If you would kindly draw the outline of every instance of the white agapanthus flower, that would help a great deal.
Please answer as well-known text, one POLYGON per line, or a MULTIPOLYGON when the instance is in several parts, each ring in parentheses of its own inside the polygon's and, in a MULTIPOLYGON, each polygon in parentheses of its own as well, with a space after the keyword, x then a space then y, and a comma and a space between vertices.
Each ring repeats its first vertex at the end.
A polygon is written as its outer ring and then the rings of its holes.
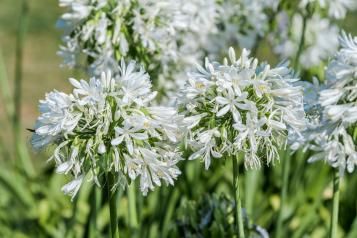
POLYGON ((186 23, 189 30, 182 34, 177 35, 181 46, 177 48, 177 61, 173 64, 165 64, 163 72, 159 76, 159 84, 163 87, 162 91, 167 95, 166 99, 172 99, 183 86, 186 80, 186 73, 196 69, 192 65, 201 64, 203 59, 207 54, 209 58, 219 58, 226 53, 221 51, 232 45, 241 48, 253 48, 256 44, 259 37, 263 37, 267 33, 270 26, 268 13, 275 11, 279 1, 275 0, 265 1, 260 0, 238 1, 230 0, 226 1, 206 0, 193 0, 191 1, 183 1, 181 11, 185 17, 182 21, 186 23))
POLYGON ((210 35, 206 48, 209 54, 216 57, 222 53, 222 49, 225 49, 232 45, 238 46, 241 48, 247 48, 251 49, 255 46, 256 42, 259 37, 264 37, 268 31, 270 26, 268 12, 274 12, 278 5, 279 1, 275 0, 266 1, 264 0, 244 0, 242 1, 223 1, 219 6, 219 17, 217 21, 218 32, 210 35))
POLYGON ((117 61, 124 57, 134 59, 145 65, 148 71, 155 74, 160 81, 154 85, 162 85, 158 89, 168 95, 174 95, 183 84, 185 72, 192 70, 192 65, 199 63, 206 54, 216 57, 221 54, 221 50, 231 45, 250 48, 254 46, 256 39, 265 35, 269 27, 267 12, 274 11, 279 1, 246 0, 238 3, 234 1, 200 0, 137 0, 133 1, 81 0, 60 0, 60 5, 68 10, 61 17, 59 24, 64 30, 63 44, 58 52, 64 59, 64 64, 73 67, 81 65, 80 59, 88 60, 84 64, 91 74, 98 76, 109 67, 115 72, 117 61))
POLYGON ((302 0, 300 3, 300 7, 305 9, 308 4, 318 4, 322 9, 327 10, 327 14, 331 17, 337 19, 344 19, 348 11, 352 11, 357 9, 357 1, 353 0, 306 0, 302 0))
POLYGON ((46 99, 40 101, 40 110, 41 114, 38 118, 32 140, 33 148, 42 149, 52 145, 56 146, 52 158, 56 163, 58 173, 70 174, 74 177, 73 181, 63 187, 64 192, 74 197, 78 191, 85 176, 91 175, 94 182, 100 186, 104 174, 110 172, 116 174, 119 181, 133 180, 140 176, 140 190, 145 194, 156 186, 160 186, 162 181, 171 185, 180 173, 176 165, 180 160, 180 155, 175 146, 179 139, 180 130, 178 123, 180 118, 174 108, 149 105, 157 93, 152 91, 149 76, 142 68, 138 69, 134 61, 127 65, 122 61, 119 69, 120 73, 113 77, 110 72, 102 74, 101 78, 91 78, 89 82, 82 80, 69 79, 75 90, 70 94, 54 91, 46 95, 46 99))
POLYGON ((340 39, 341 48, 329 65, 326 70, 326 84, 319 87, 318 109, 314 113, 318 119, 318 124, 314 123, 307 131, 303 132, 305 139, 305 147, 314 151, 314 155, 310 159, 311 162, 318 160, 324 160, 332 166, 339 169, 341 174, 346 170, 352 173, 357 165, 356 127, 357 129, 357 38, 352 38, 352 36, 343 33, 340 39))
POLYGON ((249 52, 244 49, 240 58, 236 59, 234 50, 230 47, 229 54, 230 63, 225 59, 224 64, 212 63, 206 60, 205 68, 199 66, 196 72, 191 72, 188 76, 188 82, 179 97, 179 108, 185 116, 184 122, 188 129, 185 136, 187 145, 193 152, 189 159, 204 159, 206 169, 210 166, 212 158, 221 158, 233 156, 240 152, 245 152, 245 167, 259 167, 263 158, 268 164, 279 158, 278 150, 284 148, 289 133, 297 133, 305 127, 302 92, 302 88, 291 85, 298 80, 286 65, 278 65, 275 69, 266 64, 258 64, 258 59, 249 58, 249 52))
POLYGON ((64 45, 60 47, 59 53, 65 60, 64 64, 72 67, 78 64, 78 58, 81 53, 85 55, 92 71, 96 75, 104 68, 113 67, 114 63, 125 56, 138 60, 150 69, 170 63, 180 61, 189 55, 194 55, 201 45, 202 41, 206 40, 206 35, 215 31, 216 15, 216 5, 215 0, 206 1, 196 0, 188 2, 183 0, 139 0, 131 1, 127 0, 121 1, 93 0, 60 0, 60 6, 66 7, 68 11, 62 15, 58 25, 64 28, 65 36, 63 37, 64 45), (190 38, 195 40, 188 41, 190 38))
MULTIPOLYGON (((334 54, 338 48, 338 38, 339 32, 338 27, 334 25, 326 18, 322 18, 316 14, 306 20, 306 24, 304 36, 304 40, 301 54, 299 60, 299 64, 304 68, 309 68, 320 65, 321 61, 327 60, 329 56, 334 54)), ((303 30, 304 18, 299 14, 295 14, 290 21, 285 12, 280 12, 277 18, 278 22, 278 31, 272 36, 272 40, 275 41, 274 51, 283 58, 294 58, 298 53, 301 42, 301 38, 303 34, 303 30)))
POLYGON ((211 34, 218 34, 217 20, 220 18, 220 7, 216 0, 193 0, 191 1, 179 0, 180 4, 178 10, 182 14, 178 15, 177 21, 180 22, 180 30, 177 32, 175 40, 178 42, 175 54, 167 55, 158 55, 162 63, 157 85, 161 86, 160 90, 165 93, 166 99, 168 100, 176 95, 177 91, 184 85, 186 72, 193 69, 192 65, 198 64, 205 54, 205 50, 211 34))

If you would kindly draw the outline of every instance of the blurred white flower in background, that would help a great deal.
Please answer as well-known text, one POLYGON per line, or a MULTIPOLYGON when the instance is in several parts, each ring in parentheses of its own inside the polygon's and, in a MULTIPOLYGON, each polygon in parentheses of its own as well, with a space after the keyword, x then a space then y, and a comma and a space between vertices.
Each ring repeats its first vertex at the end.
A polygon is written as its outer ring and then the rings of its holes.
MULTIPOLYGON (((64 28, 65 35, 63 39, 65 44, 60 49, 59 54, 63 56, 67 59, 72 59, 71 53, 76 54, 80 52, 89 57, 89 64, 99 64, 108 61, 102 58, 112 58, 118 61, 122 57, 127 55, 150 65, 149 58, 156 57, 156 61, 166 64, 168 60, 174 62, 184 55, 180 53, 180 48, 182 44, 195 45, 191 52, 192 53, 198 50, 196 45, 201 42, 198 38, 194 41, 187 42, 185 34, 190 38, 192 33, 195 36, 205 39, 206 32, 215 32, 215 26, 216 4, 214 0, 208 1, 196 0, 189 3, 185 1, 140 0, 134 1, 116 1, 112 2, 108 1, 88 0, 84 1, 62 0, 60 6, 65 7, 69 10, 63 14, 59 22, 59 26, 64 28)), ((73 67, 73 62, 66 59, 65 63, 73 67)))
POLYGON ((190 1, 178 0, 165 1, 161 0, 110 1, 102 0, 60 0, 60 5, 68 10, 62 16, 57 25, 64 29, 63 44, 58 52, 64 59, 64 64, 73 67, 85 65, 91 75, 99 76, 101 72, 109 68, 114 72, 118 61, 123 57, 134 59, 144 65, 150 73, 154 73, 157 80, 154 84, 166 99, 174 95, 184 84, 186 72, 191 71, 193 65, 202 63, 201 59, 207 55, 218 59, 222 54, 222 49, 226 49, 231 45, 250 48, 255 47, 257 40, 268 32, 270 21, 269 17, 276 9, 279 1, 275 0, 265 1, 260 0, 240 1, 194 0, 190 1))
POLYGON ((336 19, 341 19, 345 18, 348 11, 352 11, 357 9, 357 1, 353 0, 302 0, 300 3, 300 8, 304 8, 309 4, 314 4, 314 3, 318 4, 321 8, 326 10, 329 16, 336 19))
POLYGON ((223 53, 222 51, 232 45, 235 45, 244 48, 252 49, 255 45, 259 37, 263 37, 268 32, 270 22, 268 11, 271 14, 276 11, 279 1, 275 0, 266 1, 260 0, 245 0, 241 1, 223 1, 219 9, 219 18, 217 19, 218 33, 213 34, 209 37, 208 44, 206 47, 208 52, 213 59, 223 53))
POLYGON ((304 68, 310 68, 315 66, 319 66, 322 61, 326 60, 338 50, 338 39, 339 31, 338 27, 331 23, 328 18, 322 18, 316 14, 306 20, 305 32, 303 33, 304 18, 299 14, 295 14, 289 22, 289 18, 285 12, 280 12, 277 18, 278 22, 278 31, 271 36, 271 39, 274 43, 274 51, 283 58, 294 58, 298 53, 301 42, 301 37, 304 36, 304 39, 300 56, 298 63, 304 68))
POLYGON ((230 47, 229 54, 230 63, 225 59, 224 64, 212 63, 206 60, 205 68, 198 66, 197 71, 189 73, 187 83, 179 97, 179 108, 186 118, 184 122, 188 128, 186 135, 186 145, 194 152, 189 159, 203 158, 206 169, 210 166, 212 158, 230 157, 240 152, 245 152, 245 167, 260 167, 263 157, 268 164, 279 158, 278 149, 283 148, 290 133, 297 133, 305 127, 302 92, 302 88, 291 85, 298 80, 284 63, 273 68, 266 64, 258 65, 258 59, 249 58, 249 52, 244 49, 240 58, 236 59, 234 50, 230 47))
POLYGON ((91 78, 89 82, 82 80, 69 79, 74 88, 72 94, 66 94, 58 91, 54 91, 46 95, 46 99, 40 101, 40 115, 37 121, 32 141, 33 147, 37 149, 42 149, 52 145, 56 147, 52 158, 56 163, 58 173, 70 174, 74 177, 73 181, 63 187, 65 193, 75 196, 85 176, 90 175, 96 184, 101 185, 101 176, 108 172, 114 173, 120 178, 116 181, 126 181, 126 174, 132 181, 140 176, 140 183, 141 191, 145 194, 156 186, 160 186, 163 181, 171 185, 180 173, 176 165, 181 159, 175 145, 179 140, 180 131, 179 124, 181 120, 174 108, 164 107, 154 107, 150 105, 157 93, 151 91, 151 84, 149 76, 143 69, 136 66, 135 62, 130 62, 127 66, 122 60, 118 73, 115 77, 108 73, 102 73, 101 78, 91 78))

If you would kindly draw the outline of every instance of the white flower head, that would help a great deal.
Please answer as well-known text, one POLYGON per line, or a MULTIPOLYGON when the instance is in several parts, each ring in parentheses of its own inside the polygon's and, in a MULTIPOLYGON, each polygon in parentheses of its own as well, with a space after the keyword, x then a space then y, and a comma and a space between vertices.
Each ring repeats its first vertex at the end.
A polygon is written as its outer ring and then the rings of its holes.
POLYGON ((218 14, 216 24, 218 27, 217 31, 210 34, 205 45, 206 49, 213 58, 225 53, 221 51, 232 45, 250 49, 254 47, 260 37, 264 37, 268 31, 270 26, 269 23, 270 20, 267 12, 276 10, 279 1, 275 0, 269 0, 265 1, 259 0, 249 0, 235 1, 230 0, 226 1, 221 1, 217 8, 218 14))
POLYGON ((75 87, 71 95, 55 91, 46 95, 46 99, 40 102, 40 115, 36 124, 32 142, 34 148, 41 149, 49 145, 56 145, 52 158, 56 161, 58 173, 70 174, 74 175, 74 180, 62 188, 65 193, 75 196, 85 176, 89 173, 96 184, 100 185, 99 181, 104 181, 98 178, 109 171, 119 177, 117 181, 124 181, 140 177, 142 192, 145 194, 156 186, 160 186, 162 181, 172 185, 180 172, 176 165, 180 158, 180 154, 175 148, 175 144, 179 142, 180 132, 179 123, 181 119, 174 108, 166 107, 154 107, 150 105, 156 94, 151 91, 151 83, 148 75, 142 68, 138 68, 135 62, 131 62, 127 65, 122 61, 118 72, 115 76, 110 73, 103 73, 100 78, 92 78, 88 81, 82 80, 70 79, 71 84, 75 87))
POLYGON ((340 51, 336 55, 334 59, 329 64, 326 71, 326 88, 320 92, 320 104, 325 107, 324 113, 327 119, 333 122, 337 122, 345 127, 353 126, 357 121, 357 47, 357 37, 353 37, 344 33, 343 33, 340 39, 341 47, 340 51))
POLYGON ((79 55, 84 55, 87 59, 90 72, 95 75, 99 75, 103 68, 115 68, 114 63, 124 57, 130 57, 144 64, 148 70, 154 67, 162 67, 162 73, 166 70, 164 65, 172 65, 181 64, 192 59, 191 55, 195 55, 200 49, 201 44, 207 39, 207 35, 216 30, 216 18, 217 12, 215 0, 206 1, 202 0, 196 0, 188 2, 183 0, 139 0, 135 1, 125 0, 118 1, 96 0, 60 0, 60 6, 66 8, 66 12, 60 18, 58 26, 64 29, 64 45, 60 47, 59 54, 65 59, 64 64, 73 67, 81 62, 76 62, 79 55), (199 43, 194 41, 199 37, 199 43))
POLYGON ((357 165, 356 129, 357 121, 357 43, 357 39, 343 32, 340 41, 341 48, 326 69, 326 75, 325 85, 320 86, 318 97, 318 123, 303 133, 305 137, 305 147, 314 151, 314 155, 310 159, 311 162, 318 160, 324 160, 333 167, 339 169, 341 174, 346 170, 351 173, 357 165))
POLYGON ((240 58, 236 59, 234 50, 230 47, 229 54, 229 61, 225 59, 224 64, 212 63, 207 60, 204 68, 199 66, 196 72, 188 74, 188 81, 179 98, 179 106, 182 112, 186 117, 185 122, 188 129, 186 135, 187 144, 194 152, 189 159, 202 158, 205 162, 205 168, 209 167, 211 163, 211 158, 220 158, 234 155, 240 152, 245 152, 245 167, 259 167, 261 159, 266 159, 267 164, 279 158, 277 150, 285 146, 289 134, 301 131, 305 126, 302 94, 302 88, 292 84, 297 81, 290 69, 283 64, 273 68, 265 64, 258 65, 257 59, 249 58, 249 52, 244 49, 240 58))

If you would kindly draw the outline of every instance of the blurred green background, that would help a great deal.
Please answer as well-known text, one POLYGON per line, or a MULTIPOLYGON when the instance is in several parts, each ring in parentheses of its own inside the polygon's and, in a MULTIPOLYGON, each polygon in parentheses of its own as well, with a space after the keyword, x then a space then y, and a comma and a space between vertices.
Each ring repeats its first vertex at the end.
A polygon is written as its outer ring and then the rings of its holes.
MULTIPOLYGON (((45 1, 43 0, 28 1, 29 5, 29 14, 27 24, 27 30, 24 44, 23 75, 24 75, 23 86, 22 122, 24 127, 31 127, 37 116, 37 104, 39 99, 43 98, 45 93, 55 88, 59 90, 68 90, 68 85, 66 81, 71 72, 60 68, 61 58, 55 54, 61 41, 61 32, 55 27, 56 21, 61 14, 60 9, 56 0, 45 1)), ((11 85, 11 91, 13 88, 15 65, 15 51, 17 31, 21 12, 21 7, 22 1, 5 0, 1 0, 0 7, 0 44, 2 52, 2 56, 6 66, 6 72, 11 85)), ((1 104, 1 118, 3 121, 3 104, 1 104)))
MULTIPOLYGON (((71 202, 69 197, 63 195, 59 188, 67 181, 65 177, 54 174, 52 163, 46 163, 47 153, 32 153, 29 144, 31 133, 24 128, 32 128, 38 114, 37 107, 39 99, 43 98, 45 93, 54 89, 66 91, 70 89, 67 78, 81 76, 78 71, 59 68, 62 59, 56 55, 60 41, 61 32, 55 28, 56 21, 61 13, 57 0, 28 0, 28 18, 23 50, 21 117, 21 134, 22 140, 15 143, 11 116, 7 115, 6 107, 14 109, 11 100, 13 96, 16 62, 16 45, 22 0, 0 0, 0 75, 1 91, 0 114, 0 237, 89 237, 94 212, 97 216, 97 225, 94 237, 106 237, 108 230, 108 206, 99 198, 104 196, 87 184, 83 188, 75 201, 71 202), (97 204, 90 204, 89 197, 94 195, 98 196, 97 204), (34 170, 28 168, 25 161, 29 158, 34 170)), ((232 210, 229 204, 231 200, 231 164, 216 164, 208 171, 204 171, 199 161, 191 161, 182 165, 183 173, 174 187, 158 189, 144 198, 137 190, 136 204, 139 221, 128 217, 128 193, 123 191, 119 207, 121 233, 123 237, 231 237, 234 220, 232 210), (223 194, 228 196, 219 198, 223 194)), ((298 152, 292 155, 285 153, 283 158, 290 161, 290 174, 282 174, 282 163, 277 162, 275 166, 265 167, 258 171, 247 171, 241 181, 244 185, 243 202, 251 228, 256 224, 266 229, 275 238, 277 229, 277 220, 281 219, 280 237, 327 237, 329 225, 332 190, 332 171, 322 163, 306 164, 307 153, 298 152), (284 177, 290 182, 286 191, 287 199, 284 209, 280 212, 282 184, 284 177)), ((347 175, 342 180, 339 231, 340 237, 357 238, 357 175, 347 175)), ((350 14, 345 21, 339 23, 347 31, 357 35, 357 14, 350 14)), ((259 48, 258 54, 262 59, 273 62, 277 61, 267 45, 259 48)), ((240 171, 244 171, 243 165, 240 171)))

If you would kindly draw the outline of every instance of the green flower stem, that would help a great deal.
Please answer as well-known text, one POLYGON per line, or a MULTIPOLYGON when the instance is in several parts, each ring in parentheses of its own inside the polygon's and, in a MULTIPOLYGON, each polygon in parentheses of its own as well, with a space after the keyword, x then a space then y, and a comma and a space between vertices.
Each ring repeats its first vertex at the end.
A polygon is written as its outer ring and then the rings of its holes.
POLYGON ((235 194, 234 199, 235 197, 236 209, 236 220, 238 231, 238 237, 241 238, 245 238, 244 229, 243 219, 242 212, 242 208, 240 191, 239 180, 239 170, 238 165, 239 155, 237 155, 231 159, 233 159, 233 185, 235 194))
POLYGON ((19 160, 24 170, 28 176, 35 176, 35 170, 28 154, 26 150, 26 146, 21 137, 22 133, 21 122, 21 114, 22 92, 23 76, 22 72, 23 68, 23 52, 26 32, 28 20, 29 13, 28 0, 22 0, 21 7, 21 12, 20 16, 18 29, 17 33, 15 53, 15 77, 13 97, 14 103, 14 111, 12 116, 13 122, 14 145, 15 155, 15 159, 19 160))
POLYGON ((23 79, 22 74, 23 52, 24 44, 24 40, 27 26, 28 16, 28 7, 27 0, 23 0, 21 6, 21 13, 17 35, 16 44, 16 51, 15 70, 15 74, 14 93, 13 97, 14 101, 14 108, 15 110, 13 116, 13 122, 15 141, 15 146, 19 140, 20 134, 21 133, 20 128, 21 112, 22 90, 22 83, 23 79))
POLYGON ((98 207, 97 202, 97 190, 95 185, 94 185, 90 194, 90 204, 91 208, 90 212, 89 231, 89 236, 90 238, 94 238, 97 237, 97 211, 98 207))
POLYGON ((285 154, 284 158, 282 162, 282 187, 280 196, 281 200, 280 202, 280 206, 277 223, 277 228, 276 237, 278 238, 282 237, 282 232, 284 217, 284 213, 287 197, 288 188, 289 180, 290 166, 289 155, 290 153, 288 149, 285 153, 285 154))
POLYGON ((305 42, 306 29, 308 17, 307 16, 303 16, 302 32, 298 48, 294 62, 294 69, 297 70, 299 64, 299 60, 303 50, 305 42))
POLYGON ((330 238, 337 238, 338 219, 339 207, 339 193, 340 195, 339 187, 340 181, 339 172, 337 169, 334 173, 333 182, 333 203, 331 220, 330 231, 330 238))
POLYGON ((75 196, 73 201, 72 204, 72 211, 71 213, 72 215, 69 222, 68 226, 67 226, 68 228, 65 233, 64 237, 71 237, 71 233, 75 230, 74 227, 75 227, 78 214, 79 200, 79 196, 75 196))
POLYGON ((134 229, 138 228, 138 221, 136 205, 136 195, 135 186, 135 182, 133 181, 128 188, 128 200, 129 208, 128 206, 129 219, 129 223, 131 228, 134 229))
POLYGON ((108 197, 109 201, 110 219, 110 228, 111 238, 119 238, 118 220, 117 211, 117 207, 118 189, 113 190, 113 187, 115 183, 115 177, 110 171, 107 175, 107 181, 108 197))
POLYGON ((260 179, 260 171, 256 170, 250 170, 245 173, 245 186, 244 195, 245 207, 244 205, 249 218, 252 214, 253 216, 253 208, 254 204, 255 196, 260 179))

